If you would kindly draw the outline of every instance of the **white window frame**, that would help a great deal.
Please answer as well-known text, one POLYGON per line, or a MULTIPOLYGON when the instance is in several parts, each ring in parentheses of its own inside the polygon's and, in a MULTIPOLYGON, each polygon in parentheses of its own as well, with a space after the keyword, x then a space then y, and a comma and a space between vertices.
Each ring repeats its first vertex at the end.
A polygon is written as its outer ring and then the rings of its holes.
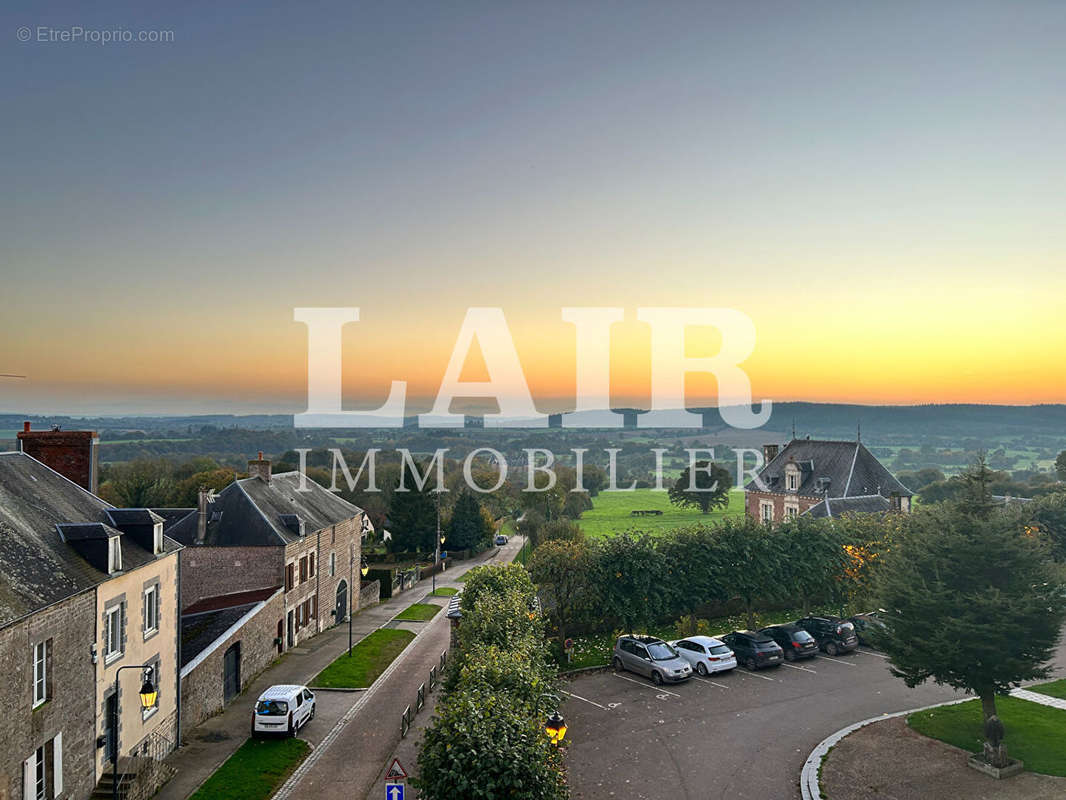
POLYGON ((760 515, 762 523, 769 523, 773 521, 773 503, 771 502, 764 501, 760 503, 760 515))
POLYGON ((154 525, 153 540, 153 552, 160 555, 163 551, 163 523, 157 523, 154 525))
POLYGON ((47 641, 43 641, 33 645, 32 649, 33 667, 33 703, 32 708, 37 708, 48 700, 47 683, 47 641))
POLYGON ((785 507, 785 519, 792 519, 796 518, 799 514, 799 508, 796 506, 789 505, 785 507))
POLYGON ((790 472, 786 474, 786 483, 788 491, 793 491, 797 490, 798 486, 798 476, 794 472, 790 472))
POLYGON ((108 537, 108 562, 109 574, 113 574, 122 571, 122 563, 120 542, 118 536, 108 537))
POLYGON ((104 656, 105 665, 111 663, 120 658, 124 653, 122 642, 122 604, 121 603, 105 610, 106 623, 105 627, 104 656), (117 650, 110 650, 113 637, 117 640, 117 650))
POLYGON ((63 765, 62 732, 58 732, 54 738, 35 749, 30 756, 23 762, 24 766, 23 796, 28 800, 49 800, 60 797, 63 792, 63 765), (49 750, 51 751, 53 772, 51 786, 48 785, 48 775, 47 771, 49 750))
POLYGON ((142 618, 144 631, 143 633, 145 639, 158 632, 159 628, 159 589, 158 585, 154 584, 143 591, 143 613, 142 618), (151 616, 151 625, 149 625, 149 616, 151 616))

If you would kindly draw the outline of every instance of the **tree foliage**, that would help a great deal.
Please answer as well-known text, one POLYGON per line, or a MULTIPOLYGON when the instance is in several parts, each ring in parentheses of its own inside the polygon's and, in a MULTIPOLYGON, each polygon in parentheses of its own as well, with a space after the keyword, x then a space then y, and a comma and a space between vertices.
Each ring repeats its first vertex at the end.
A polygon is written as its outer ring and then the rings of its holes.
POLYGON ((410 486, 407 491, 394 490, 391 497, 388 515, 388 529, 392 535, 391 550, 398 552, 410 552, 429 553, 435 550, 435 539, 437 527, 437 508, 431 483, 427 482, 423 489, 419 489, 415 486, 410 486))
POLYGON ((890 657, 892 671, 912 687, 929 680, 974 692, 981 698, 986 717, 995 713, 995 697, 1025 681, 1048 675, 1045 665, 1057 644, 1066 613, 1062 590, 1049 567, 1046 548, 1037 535, 1027 531, 1023 519, 1016 511, 992 507, 983 465, 978 465, 963 477, 964 500, 918 511, 907 519, 901 542, 887 553, 878 583, 887 628, 880 643, 890 657))
POLYGON ((695 469, 686 467, 672 487, 667 490, 670 502, 679 507, 698 507, 704 515, 716 508, 725 508, 728 504, 732 480, 732 476, 728 469, 714 462, 700 461, 694 465, 695 469))
POLYGON ((492 522, 487 518, 477 497, 471 491, 463 490, 456 502, 448 527, 447 544, 449 549, 462 550, 478 548, 490 540, 493 532, 492 522))
POLYGON ((596 583, 593 576, 595 564, 590 547, 582 540, 553 539, 543 543, 533 551, 529 566, 531 578, 541 590, 547 608, 557 622, 560 639, 566 639, 566 626, 574 621, 584 612, 592 608, 597 596, 596 583))

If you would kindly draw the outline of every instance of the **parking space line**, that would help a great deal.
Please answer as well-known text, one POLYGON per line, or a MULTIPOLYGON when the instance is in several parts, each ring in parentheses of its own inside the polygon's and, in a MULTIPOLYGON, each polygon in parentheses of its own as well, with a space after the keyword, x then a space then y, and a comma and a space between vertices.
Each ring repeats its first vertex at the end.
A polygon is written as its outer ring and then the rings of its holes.
POLYGON ((692 677, 702 682, 710 684, 717 687, 725 689, 729 689, 730 687, 710 680, 699 676, 694 676, 692 677))
POLYGON ((669 691, 660 686, 648 685, 634 679, 615 673, 613 673, 615 677, 637 684, 637 685, 660 694, 665 694, 680 698, 682 696, 669 691))
POLYGON ((827 660, 853 667, 857 665, 840 659, 822 655, 818 655, 817 658, 824 660, 827 660))
POLYGON ((606 707, 594 701, 588 699, 581 696, 565 690, 560 690, 560 692, 566 695, 593 705, 599 708, 604 710, 608 710, 606 707))
POLYGON ((762 679, 768 681, 773 681, 776 679, 766 676, 757 674, 746 669, 742 669, 738 667, 736 670, 739 674, 753 677, 762 679))
POLYGON ((814 674, 818 674, 815 670, 805 667, 787 663, 784 663, 780 666, 788 667, 794 669, 808 672, 814 674))
POLYGON ((872 656, 880 657, 880 658, 888 660, 890 657, 881 653, 876 652, 869 650, 862 649, 858 649, 853 652, 856 652, 872 656))

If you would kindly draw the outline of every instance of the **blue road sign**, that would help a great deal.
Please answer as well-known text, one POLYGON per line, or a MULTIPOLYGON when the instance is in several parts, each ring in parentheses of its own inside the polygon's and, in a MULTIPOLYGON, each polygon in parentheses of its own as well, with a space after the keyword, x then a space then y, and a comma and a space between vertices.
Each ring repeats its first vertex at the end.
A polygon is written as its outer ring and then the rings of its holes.
POLYGON ((404 800, 405 796, 405 785, 401 783, 385 783, 385 800, 404 800))

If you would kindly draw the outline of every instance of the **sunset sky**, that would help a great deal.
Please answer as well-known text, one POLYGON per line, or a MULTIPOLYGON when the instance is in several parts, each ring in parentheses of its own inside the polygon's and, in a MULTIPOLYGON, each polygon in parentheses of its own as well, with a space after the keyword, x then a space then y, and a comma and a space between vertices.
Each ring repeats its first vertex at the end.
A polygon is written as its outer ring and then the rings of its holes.
MULTIPOLYGON (((574 333, 560 317, 563 306, 620 306, 627 311, 613 338, 613 397, 619 406, 648 402, 648 330, 634 320, 641 306, 720 306, 744 310, 757 324, 757 348, 746 364, 757 398, 901 404, 935 402, 1066 403, 1066 92, 1066 2, 724 3, 365 3, 259 4, 223 14, 216 4, 45 4, 15 0, 0 10, 0 100, 2 104, 0 373, 26 373, 27 381, 0 379, 0 413, 106 413, 295 412, 306 407, 307 328, 293 321, 294 306, 359 306, 362 321, 345 329, 345 398, 351 409, 380 405, 392 380, 408 380, 412 410, 423 410, 436 391, 467 307, 498 306, 506 313, 533 394, 544 412, 574 404, 574 333), (173 43, 37 42, 38 28, 74 27, 173 31, 173 43), (35 31, 29 43, 15 38, 21 25, 35 31)), ((714 400, 714 381, 690 380, 692 405, 714 400)), ((715 336, 694 330, 690 351, 714 350, 715 336)))

